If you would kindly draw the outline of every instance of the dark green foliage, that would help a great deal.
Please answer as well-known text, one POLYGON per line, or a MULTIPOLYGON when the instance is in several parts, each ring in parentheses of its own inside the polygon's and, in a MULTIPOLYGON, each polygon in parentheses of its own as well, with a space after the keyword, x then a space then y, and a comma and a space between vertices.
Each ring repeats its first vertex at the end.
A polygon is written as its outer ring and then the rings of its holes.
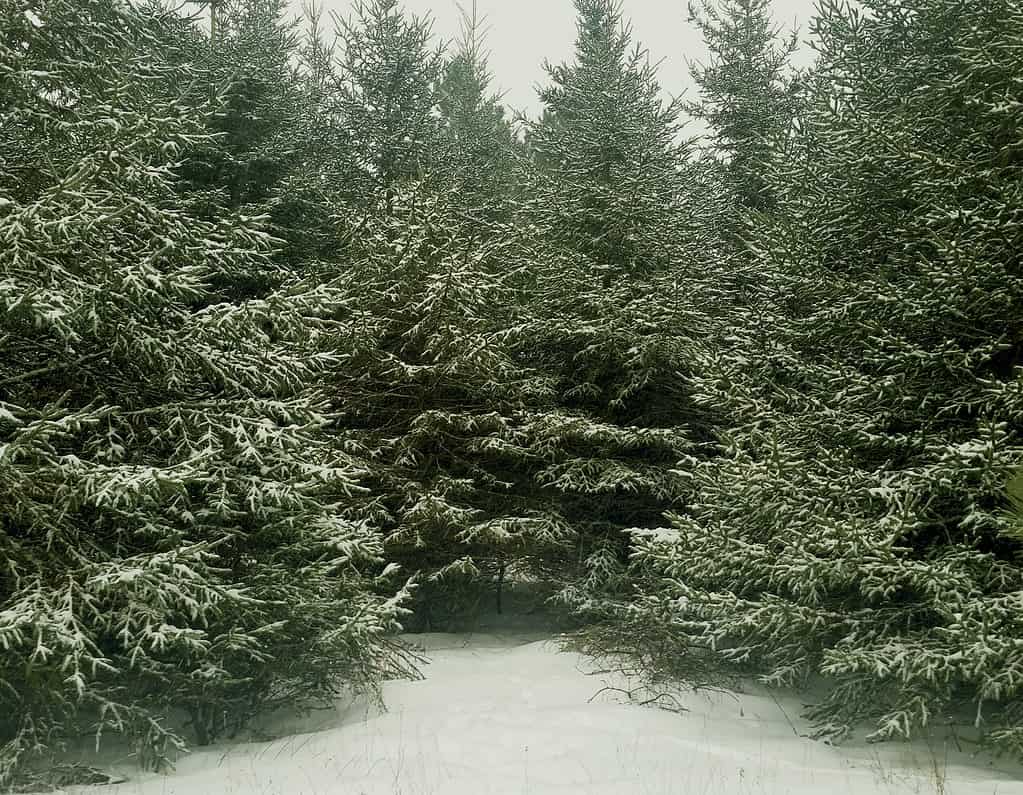
MULTIPOLYGON (((530 484, 533 456, 520 439, 522 418, 531 406, 544 403, 551 387, 539 373, 520 370, 510 353, 518 314, 522 312, 514 284, 528 264, 506 234, 493 233, 494 242, 480 237, 477 224, 412 182, 393 197, 391 213, 372 218, 352 250, 359 252, 335 283, 349 297, 336 384, 336 404, 341 415, 338 430, 345 445, 374 463, 374 502, 390 556, 425 575, 421 601, 431 601, 431 593, 443 591, 448 601, 460 601, 470 591, 454 594, 455 582, 493 581, 505 561, 558 548, 573 536, 563 516, 536 499, 536 488, 530 484)), ((422 607, 420 620, 429 621, 422 607)))
POLYGON ((647 51, 637 47, 630 52, 630 31, 623 26, 619 5, 611 0, 577 0, 578 28, 575 59, 571 64, 546 65, 552 83, 540 91, 545 110, 543 121, 529 125, 529 150, 538 170, 531 180, 527 219, 547 241, 589 258, 593 278, 607 285, 624 274, 664 271, 673 260, 683 231, 678 225, 683 183, 680 173, 688 148, 679 142, 678 104, 664 104, 647 51))
POLYGON ((443 72, 442 53, 430 47, 431 21, 406 14, 394 0, 357 0, 352 19, 336 18, 341 48, 335 90, 331 99, 333 109, 339 116, 347 133, 355 170, 349 175, 353 205, 359 207, 380 209, 390 213, 395 194, 404 180, 422 178, 430 169, 429 146, 436 132, 437 89, 443 72))
POLYGON ((1009 109, 1019 100, 1021 9, 1011 2, 973 6, 941 0, 871 0, 865 13, 829 1, 815 24, 822 58, 809 84, 805 114, 777 169, 778 211, 764 226, 753 247, 760 283, 750 302, 756 309, 695 382, 697 403, 723 408, 735 426, 721 437, 725 454, 692 470, 697 497, 691 507, 672 516, 672 528, 635 534, 637 576, 647 584, 651 621, 671 614, 680 632, 723 661, 762 672, 766 681, 792 685, 821 674, 833 683, 829 696, 812 710, 824 733, 841 734, 858 721, 875 720, 874 739, 908 735, 963 709, 1003 749, 1020 750, 1022 572, 1002 504, 1004 483, 1023 457, 1023 370, 1020 366, 1021 273, 1019 137, 1009 109))
POLYGON ((778 43, 778 31, 772 25, 770 14, 771 0, 722 0, 719 4, 701 0, 689 5, 689 18, 702 33, 710 54, 710 63, 692 65, 691 73, 700 90, 700 101, 686 104, 686 111, 710 124, 712 149, 725 163, 728 184, 740 207, 753 210, 770 210, 774 204, 773 189, 769 173, 775 154, 784 143, 796 114, 798 84, 788 73, 788 61, 797 44, 795 34, 782 43, 778 43))
POLYGON ((403 655, 388 639, 409 593, 383 598, 381 539, 347 515, 364 506, 364 464, 336 448, 324 431, 328 420, 316 377, 331 360, 326 348, 337 297, 293 280, 274 258, 274 242, 258 219, 231 214, 196 215, 176 179, 186 153, 211 150, 221 141, 208 132, 221 107, 218 99, 199 105, 187 87, 206 73, 185 68, 193 42, 174 19, 107 0, 54 1, 23 11, 7 4, 0 15, 0 92, 5 104, 0 150, 0 559, 0 780, 7 782, 23 761, 81 730, 129 734, 142 763, 156 766, 182 739, 169 717, 183 708, 198 742, 208 742, 266 708, 319 703, 346 685, 371 691, 382 677, 404 670, 403 655), (237 303, 253 281, 282 286, 237 303))
MULTIPOLYGON (((407 568, 424 574, 416 626, 439 627, 492 592, 506 572, 568 585, 593 572, 620 568, 625 553, 620 527, 637 522, 648 526, 677 498, 676 477, 661 467, 676 461, 688 442, 671 426, 682 379, 668 370, 678 362, 678 339, 666 329, 671 310, 646 300, 639 282, 605 297, 592 279, 592 261, 572 248, 581 238, 537 239, 533 228, 518 230, 508 225, 511 137, 494 101, 486 98, 487 70, 471 22, 459 51, 449 63, 438 99, 440 121, 431 168, 421 180, 409 175, 391 184, 389 201, 370 214, 349 247, 349 262, 334 283, 350 297, 344 358, 337 380, 338 431, 350 446, 376 463, 373 486, 389 553, 407 568), (623 318, 631 311, 663 314, 649 319, 623 318)), ((653 112, 642 120, 651 128, 629 141, 669 138, 660 163, 666 171, 651 174, 648 201, 659 189, 681 191, 665 172, 682 164, 681 153, 670 140, 671 124, 653 112)), ((528 217, 555 231, 558 225, 543 215, 556 197, 552 187, 531 201, 528 217)), ((641 235, 669 234, 664 212, 641 235)), ((567 210, 586 201, 567 189, 557 199, 567 210)), ((635 182, 642 181, 643 158, 629 154, 635 182)), ((365 53, 372 62, 403 62, 404 56, 365 53)), ((391 38, 374 46, 420 46, 391 38)), ((634 87, 650 77, 648 70, 624 87, 634 87)), ((537 189, 548 177, 537 172, 537 189)), ((601 217, 614 220, 609 207, 601 217)))
POLYGON ((217 3, 215 39, 211 40, 185 24, 179 34, 188 49, 182 54, 195 72, 195 82, 189 87, 198 100, 204 95, 213 105, 207 128, 213 136, 205 146, 188 151, 179 171, 181 188, 194 196, 197 210, 213 215, 246 207, 265 206, 276 184, 293 164, 295 135, 298 124, 299 97, 289 60, 298 46, 293 26, 283 22, 285 0, 233 0, 217 3))
POLYGON ((1010 519, 1007 533, 1023 541, 1023 470, 1019 470, 1011 479, 1006 490, 1010 513, 1010 519))
POLYGON ((387 0, 359 2, 331 45, 312 6, 304 41, 285 20, 283 0, 220 1, 210 35, 167 9, 102 0, 0 1, 0 780, 81 730, 129 734, 143 764, 160 765, 190 728, 197 743, 215 742, 267 708, 326 704, 344 687, 373 692, 383 677, 416 675, 393 631, 467 627, 478 612, 543 598, 590 626, 578 642, 589 652, 626 658, 654 678, 756 673, 772 684, 830 681, 830 694, 810 712, 829 736, 874 720, 873 739, 907 735, 963 711, 1003 750, 1023 750, 1023 485, 1023 310, 1020 97, 1023 12, 1010 0, 972 5, 945 0, 864 0, 864 11, 828 0, 818 10, 819 65, 796 86, 783 75, 792 43, 776 45, 766 0, 731 0, 690 10, 713 50, 711 64, 693 69, 704 95, 689 111, 711 123, 715 152, 698 157, 680 136, 679 103, 662 101, 655 70, 612 0, 579 0, 575 57, 549 69, 543 112, 520 143, 491 85, 475 10, 452 54, 431 48, 430 25, 387 0))
POLYGON ((509 205, 516 193, 516 161, 517 141, 512 127, 498 98, 490 94, 492 78, 487 65, 483 23, 474 5, 471 12, 463 12, 462 35, 452 56, 445 61, 443 76, 438 86, 439 128, 431 158, 430 181, 436 191, 449 191, 450 201, 457 201, 462 211, 481 221, 510 221, 509 205))
POLYGON ((606 0, 580 0, 575 61, 548 69, 553 83, 540 92, 546 106, 543 120, 530 126, 529 152, 533 160, 524 215, 527 233, 537 238, 529 328, 518 351, 524 362, 554 378, 555 398, 532 443, 545 451, 547 462, 536 477, 556 494, 580 536, 576 552, 583 565, 566 584, 561 598, 585 614, 593 613, 600 598, 629 588, 623 572, 628 551, 627 528, 657 526, 665 510, 682 505, 689 489, 677 466, 690 460, 697 441, 708 439, 709 412, 694 407, 687 382, 698 340, 706 339, 714 325, 707 311, 717 299, 705 291, 722 245, 707 220, 721 210, 713 200, 717 189, 706 190, 704 167, 688 159, 688 145, 678 142, 677 106, 662 103, 654 70, 642 48, 632 51, 618 4, 606 0))

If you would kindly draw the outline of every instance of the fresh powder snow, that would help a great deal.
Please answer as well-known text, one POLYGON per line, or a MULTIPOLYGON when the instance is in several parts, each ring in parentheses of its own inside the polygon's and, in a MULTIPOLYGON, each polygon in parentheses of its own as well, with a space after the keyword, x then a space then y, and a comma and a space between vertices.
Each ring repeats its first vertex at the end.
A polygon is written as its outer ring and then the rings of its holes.
POLYGON ((941 741, 868 745, 852 741, 837 747, 796 735, 808 732, 799 701, 751 686, 742 693, 678 692, 678 712, 629 702, 626 692, 635 686, 620 676, 595 673, 596 663, 578 654, 560 651, 556 641, 522 633, 430 634, 409 636, 429 657, 423 681, 385 684, 386 713, 364 702, 339 703, 336 709, 301 718, 277 716, 263 723, 256 733, 263 741, 222 744, 185 755, 170 774, 141 773, 127 758, 106 767, 128 780, 115 786, 66 788, 68 795, 590 795, 904 795, 935 793, 954 795, 1023 795, 1023 784, 1018 769, 959 751, 941 741))

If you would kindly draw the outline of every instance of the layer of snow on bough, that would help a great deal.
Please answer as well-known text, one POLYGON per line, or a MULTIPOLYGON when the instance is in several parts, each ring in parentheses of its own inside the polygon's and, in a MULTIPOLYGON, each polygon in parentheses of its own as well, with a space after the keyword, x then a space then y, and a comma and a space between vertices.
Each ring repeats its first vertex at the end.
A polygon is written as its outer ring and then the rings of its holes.
POLYGON ((478 795, 504 793, 548 795, 844 795, 938 793, 953 795, 1023 795, 1023 781, 1017 768, 996 765, 933 744, 829 745, 804 738, 799 702, 756 690, 740 694, 709 692, 680 694, 685 711, 676 712, 628 703, 621 691, 601 688, 629 685, 603 674, 587 675, 595 664, 533 635, 414 635, 431 660, 422 682, 391 682, 385 687, 386 713, 358 702, 300 720, 282 718, 262 728, 274 741, 229 744, 196 751, 179 760, 173 774, 143 774, 127 765, 118 770, 129 782, 100 789, 77 787, 65 791, 82 795, 478 795))

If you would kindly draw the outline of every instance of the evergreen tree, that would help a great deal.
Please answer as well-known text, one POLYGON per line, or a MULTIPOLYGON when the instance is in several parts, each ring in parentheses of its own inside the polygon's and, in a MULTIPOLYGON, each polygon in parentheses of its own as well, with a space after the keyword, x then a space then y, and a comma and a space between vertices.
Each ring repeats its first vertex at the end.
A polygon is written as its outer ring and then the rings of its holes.
MULTIPOLYGON (((209 8, 212 19, 209 37, 193 26, 182 32, 184 63, 202 74, 191 88, 194 103, 214 103, 216 109, 208 115, 208 129, 214 138, 185 152, 178 170, 180 193, 195 214, 208 219, 240 212, 249 216, 269 216, 273 233, 286 243, 275 256, 293 266, 316 254, 327 235, 316 223, 315 205, 316 181, 307 180, 312 154, 330 132, 321 112, 323 97, 310 82, 301 78, 296 63, 302 56, 296 22, 286 22, 286 0, 221 0, 209 8)), ((236 287, 254 296, 269 285, 255 281, 249 284, 236 283, 236 287)), ((316 52, 316 70, 324 66, 322 53, 316 52)), ((322 73, 314 78, 323 85, 322 73)))
POLYGON ((352 246, 350 257, 335 283, 349 298, 336 373, 337 432, 346 447, 372 462, 373 518, 389 556, 422 578, 411 628, 448 629, 471 618, 499 588, 508 567, 539 565, 572 539, 571 527, 555 506, 538 495, 531 478, 535 455, 521 439, 523 418, 530 406, 547 401, 550 388, 544 375, 518 367, 511 342, 522 333, 518 319, 523 310, 516 282, 530 265, 512 235, 482 235, 475 220, 447 202, 449 192, 435 197, 421 185, 408 184, 393 197, 391 212, 372 216, 352 246))
POLYGON ((271 196, 268 208, 278 235, 286 240, 285 255, 311 274, 319 270, 312 263, 342 259, 353 238, 361 231, 360 222, 366 215, 367 196, 361 193, 368 189, 352 136, 339 107, 342 90, 337 51, 337 37, 327 34, 322 6, 313 2, 303 6, 305 28, 287 62, 293 66, 292 89, 288 104, 289 161, 271 196))
POLYGON ((539 92, 545 107, 544 121, 529 126, 529 143, 538 171, 531 185, 531 209, 527 217, 549 241, 590 259, 593 276, 607 285, 624 274, 663 270, 675 253, 680 231, 678 219, 687 146, 679 143, 678 104, 662 102, 655 72, 646 51, 638 47, 630 52, 630 31, 623 26, 619 4, 611 0, 577 0, 578 24, 575 59, 571 64, 545 65, 552 83, 539 92))
MULTIPOLYGON (((334 379, 337 434, 346 447, 373 462, 373 523, 390 556, 423 577, 410 627, 448 628, 473 616, 484 598, 498 597, 508 568, 543 569, 572 538, 571 527, 533 479, 536 461, 521 439, 523 419, 532 407, 549 401, 548 379, 515 360, 513 341, 520 337, 532 264, 519 236, 507 225, 514 173, 510 165, 511 134, 496 101, 487 95, 488 73, 477 30, 470 21, 458 52, 445 64, 428 60, 428 29, 421 21, 408 21, 388 2, 361 9, 361 22, 349 23, 341 32, 349 54, 340 75, 350 80, 333 98, 344 125, 369 131, 363 142, 398 142, 404 167, 366 191, 375 204, 363 205, 357 227, 340 252, 318 263, 322 280, 348 296, 334 379), (392 93, 397 98, 393 117, 357 120, 363 96, 383 107, 392 93), (419 132, 404 135, 411 123, 419 132)), ((383 173, 364 156, 365 173, 383 173)))
POLYGON ((725 454, 693 469, 697 499, 666 528, 636 534, 635 571, 643 596, 622 611, 675 638, 672 654, 702 647, 711 658, 761 672, 765 682, 790 685, 821 675, 830 683, 828 694, 811 712, 825 733, 841 735, 861 720, 876 720, 875 739, 910 735, 942 719, 966 715, 991 741, 1017 754, 1023 751, 1020 595, 1023 591, 1018 536, 1002 508, 1005 483, 1023 458, 1023 372, 1019 138, 1013 109, 1019 97, 1021 8, 1012 2, 973 6, 945 0, 870 0, 864 13, 849 4, 823 3, 815 27, 821 58, 809 85, 806 114, 779 167, 778 214, 764 225, 753 249, 762 278, 754 316, 695 381, 698 402, 723 407, 735 425, 721 436, 725 454))
POLYGON ((589 612, 600 594, 627 586, 622 573, 628 549, 624 528, 657 526, 665 509, 683 504, 687 488, 674 466, 694 453, 694 443, 706 435, 707 412, 693 410, 686 381, 694 342, 709 333, 712 325, 699 297, 719 243, 703 222, 707 209, 688 203, 706 171, 687 158, 688 146, 679 141, 678 107, 661 101, 655 71, 642 48, 633 50, 617 4, 608 0, 579 0, 576 57, 571 64, 547 67, 553 83, 541 91, 545 117, 529 127, 530 193, 523 215, 524 233, 536 238, 528 331, 518 349, 522 361, 555 379, 555 398, 531 425, 531 445, 544 452, 535 479, 556 496, 578 534, 576 557, 584 564, 565 582, 562 599, 589 612))
POLYGON ((203 85, 196 86, 197 92, 212 93, 217 108, 210 118, 210 131, 215 134, 214 145, 192 151, 181 172, 182 188, 203 193, 207 212, 232 211, 257 204, 265 204, 275 183, 280 179, 295 154, 289 145, 295 140, 297 101, 296 84, 289 61, 298 47, 293 25, 283 22, 286 0, 220 0, 211 9, 215 19, 209 39, 193 34, 190 38, 189 62, 205 71, 203 85))
MULTIPOLYGON (((470 26, 460 51, 449 64, 439 97, 440 122, 430 171, 392 183, 390 201, 367 213, 360 232, 351 239, 342 268, 323 262, 324 275, 335 268, 331 283, 349 297, 336 380, 337 431, 347 448, 373 462, 374 521, 391 556, 424 578, 412 626, 439 628, 472 614, 476 600, 498 593, 508 570, 562 584, 578 579, 577 555, 591 556, 594 544, 577 545, 577 528, 598 527, 602 536, 624 519, 602 520, 600 511, 621 503, 623 514, 647 523, 661 511, 676 479, 644 461, 650 450, 674 463, 684 442, 672 428, 625 428, 572 407, 572 366, 563 359, 575 338, 557 348, 561 372, 547 374, 552 359, 540 350, 563 328, 551 295, 563 299, 575 275, 559 270, 557 289, 545 282, 550 253, 589 272, 589 261, 512 229, 502 219, 514 184, 503 174, 507 128, 486 94, 486 67, 470 26), (647 491, 658 493, 653 509, 647 491)), ((652 338, 644 341, 647 351, 630 350, 633 340, 619 321, 621 338, 608 343, 617 357, 643 363, 630 371, 631 386, 668 406, 669 400, 641 370, 654 348, 669 348, 652 338)), ((600 543, 602 564, 622 553, 600 543)), ((404 63, 408 55, 393 54, 375 59, 404 63)), ((387 46, 423 46, 394 38, 387 46)), ((607 353, 593 345, 594 360, 607 353)), ((643 304, 637 286, 634 307, 643 304)), ((610 373, 614 363, 598 365, 610 373)))
POLYGON ((740 206, 754 210, 768 209, 773 205, 772 188, 769 173, 774 153, 783 142, 793 121, 796 105, 795 90, 798 84, 787 75, 789 58, 796 47, 796 34, 780 44, 770 17, 771 0, 722 0, 716 4, 702 0, 699 5, 689 3, 689 19, 699 29, 710 52, 710 64, 692 64, 690 72, 700 90, 701 100, 686 105, 686 111, 710 124, 712 150, 727 162, 728 180, 740 206))
POLYGON ((323 430, 328 420, 317 374, 327 365, 338 296, 290 280, 274 257, 275 242, 259 219, 232 213, 198 216, 177 179, 192 152, 217 147, 209 125, 220 103, 197 106, 188 86, 206 74, 186 67, 194 36, 174 15, 108 0, 55 0, 43 4, 0 4, 0 95, 3 105, 0 163, 0 554, 5 562, 0 582, 0 778, 6 784, 26 760, 84 729, 128 733, 144 764, 159 764, 170 746, 183 743, 170 714, 184 709, 197 742, 208 742, 267 708, 323 702, 344 685, 372 690, 381 677, 404 669, 404 655, 388 638, 409 592, 379 596, 382 550, 379 539, 362 525, 364 463, 337 449, 323 430), (255 279, 272 287, 241 303, 239 286, 255 279))
POLYGON ((463 11, 462 34, 454 53, 445 63, 443 75, 438 87, 439 131, 435 152, 431 159, 431 180, 439 189, 451 191, 452 197, 478 220, 510 221, 508 205, 515 193, 517 143, 512 126, 498 97, 489 93, 492 80, 484 47, 485 31, 474 2, 471 12, 463 11))
POLYGON ((357 0, 353 19, 337 18, 342 49, 335 100, 336 109, 349 136, 356 169, 350 177, 353 181, 352 194, 354 205, 370 208, 380 205, 388 213, 402 181, 421 179, 429 170, 428 153, 437 125, 437 92, 443 69, 442 52, 430 49, 431 21, 406 14, 394 0, 357 0))

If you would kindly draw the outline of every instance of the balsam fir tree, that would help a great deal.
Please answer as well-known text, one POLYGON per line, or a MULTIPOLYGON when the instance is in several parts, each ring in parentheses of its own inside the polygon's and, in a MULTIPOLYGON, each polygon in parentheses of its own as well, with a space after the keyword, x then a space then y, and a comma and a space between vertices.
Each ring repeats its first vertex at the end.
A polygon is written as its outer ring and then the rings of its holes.
MULTIPOLYGON (((333 197, 324 196, 325 177, 340 170, 349 175, 355 171, 348 148, 337 145, 340 125, 332 119, 326 98, 334 79, 331 57, 319 29, 313 28, 304 47, 297 20, 288 21, 288 6, 284 0, 225 0, 209 7, 212 19, 208 35, 191 25, 181 36, 189 45, 181 57, 203 77, 191 86, 195 102, 215 104, 207 123, 215 139, 185 151, 179 174, 179 190, 193 213, 209 219, 238 211, 251 216, 269 215, 269 228, 282 242, 275 257, 293 270, 337 245, 338 235, 329 215, 333 197), (323 157, 326 151, 332 152, 332 162, 323 157)), ((239 296, 256 295, 270 285, 254 280, 251 284, 234 283, 239 296)), ((314 6, 312 25, 319 24, 320 10, 314 6)))
POLYGON ((198 743, 237 728, 262 709, 323 702, 345 685, 372 690, 381 677, 404 668, 404 657, 389 639, 408 592, 381 598, 382 544, 362 523, 364 464, 334 447, 322 430, 329 420, 315 380, 326 364, 337 296, 291 282, 273 257, 275 244, 259 219, 236 214, 198 217, 179 189, 184 153, 217 145, 208 128, 219 103, 198 107, 186 87, 205 73, 187 69, 190 35, 172 16, 107 0, 55 1, 28 7, 7 4, 0 15, 0 89, 4 112, 0 159, 0 553, 5 563, 0 586, 0 779, 7 783, 24 762, 83 730, 131 735, 141 762, 153 766, 184 741, 170 717, 183 710, 198 743), (276 286, 243 303, 234 302, 238 285, 256 278, 276 286))
POLYGON ((1019 755, 1023 749, 1020 535, 1003 509, 1005 485, 1023 458, 1023 400, 1020 150, 1014 110, 1019 100, 1022 9, 1010 2, 973 6, 939 0, 870 0, 865 11, 840 3, 823 3, 814 26, 821 59, 808 84, 806 115, 777 168, 778 212, 762 229, 753 250, 762 279, 756 302, 761 314, 737 330, 696 383, 699 402, 722 407, 735 423, 721 438, 726 453, 693 469, 696 499, 665 528, 636 534, 635 573, 644 593, 622 613, 674 634, 676 655, 701 645, 711 658, 761 673, 769 684, 797 685, 819 675, 829 683, 828 695, 810 711, 824 733, 840 736, 861 721, 874 721, 873 739, 911 736, 943 720, 966 717, 997 746, 1019 755))
POLYGON ((723 0, 715 4, 702 0, 699 5, 690 2, 688 19, 700 29, 710 53, 710 63, 691 65, 691 76, 699 88, 700 100, 686 105, 686 111, 710 125, 711 150, 725 162, 728 182, 739 206, 753 210, 769 210, 774 203, 768 174, 775 152, 783 145, 794 119, 797 104, 796 89, 798 85, 789 74, 789 59, 797 45, 795 33, 781 43, 770 16, 771 0, 723 0))
POLYGON ((216 135, 213 144, 190 152, 180 171, 181 187, 194 194, 198 211, 211 215, 255 205, 265 205, 275 184, 282 178, 294 158, 299 106, 297 81, 289 62, 299 47, 294 25, 284 21, 286 3, 282 0, 222 0, 211 6, 215 21, 207 38, 193 26, 182 34, 189 44, 188 62, 202 73, 202 80, 192 88, 199 100, 209 102, 211 95, 216 108, 209 116, 209 130, 216 135))
POLYGON ((515 414, 534 392, 545 393, 544 379, 515 367, 505 336, 521 306, 519 288, 524 267, 506 223, 506 153, 489 149, 504 144, 497 105, 485 95, 486 62, 481 51, 463 52, 443 74, 443 61, 430 48, 428 23, 408 16, 392 2, 376 2, 357 7, 355 19, 340 24, 338 65, 311 38, 300 67, 311 95, 319 97, 318 117, 337 127, 319 141, 324 145, 289 176, 287 183, 314 187, 302 201, 337 244, 320 248, 317 260, 306 263, 303 271, 331 295, 344 295, 332 348, 336 360, 327 377, 337 418, 331 428, 340 445, 369 464, 366 485, 372 489, 364 521, 393 559, 422 576, 415 614, 407 626, 441 628, 473 613, 473 604, 495 588, 512 557, 534 554, 539 558, 563 544, 568 531, 558 515, 547 513, 512 485, 522 477, 501 471, 508 464, 487 448, 488 438, 511 434, 515 414), (442 73, 447 88, 438 94, 442 73))
POLYGON ((529 265, 512 236, 484 237, 474 219, 417 183, 407 183, 393 195, 390 210, 372 217, 352 247, 354 255, 335 282, 349 297, 336 377, 337 433, 347 447, 372 464, 373 518, 389 556, 422 577, 415 615, 408 628, 443 629, 460 625, 498 600, 506 571, 517 566, 537 569, 563 552, 573 532, 553 501, 544 500, 531 480, 535 454, 523 443, 521 426, 530 406, 550 400, 548 378, 517 366, 510 341, 522 333, 515 325, 522 308, 516 283, 529 265))

